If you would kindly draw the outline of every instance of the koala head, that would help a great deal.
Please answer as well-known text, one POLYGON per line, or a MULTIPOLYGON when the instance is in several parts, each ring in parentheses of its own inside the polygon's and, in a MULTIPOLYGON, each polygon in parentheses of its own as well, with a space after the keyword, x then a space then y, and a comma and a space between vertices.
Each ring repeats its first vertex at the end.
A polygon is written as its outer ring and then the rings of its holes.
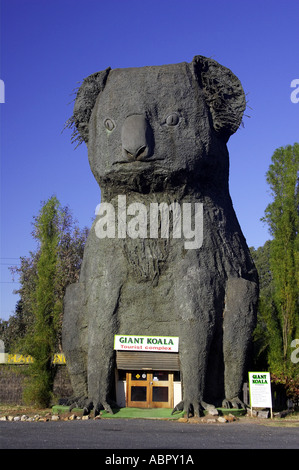
POLYGON ((233 73, 213 60, 197 55, 190 64, 186 63, 159 66, 106 70, 94 74, 86 78, 78 91, 71 123, 75 128, 75 135, 79 141, 85 141, 88 147, 88 157, 93 174, 101 187, 124 187, 136 191, 147 191, 189 183, 202 185, 226 183, 228 178, 228 159, 226 143, 229 138, 239 127, 246 105, 244 93, 240 82, 233 73))

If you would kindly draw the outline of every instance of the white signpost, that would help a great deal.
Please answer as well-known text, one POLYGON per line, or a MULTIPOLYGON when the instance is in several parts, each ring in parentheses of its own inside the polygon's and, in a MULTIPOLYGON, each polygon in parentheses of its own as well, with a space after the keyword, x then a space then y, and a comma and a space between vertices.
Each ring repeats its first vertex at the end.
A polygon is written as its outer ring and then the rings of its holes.
POLYGON ((270 372, 249 372, 249 390, 250 398, 251 416, 253 407, 264 408, 270 408, 271 414, 271 418, 273 417, 272 412, 272 396, 271 391, 270 372))

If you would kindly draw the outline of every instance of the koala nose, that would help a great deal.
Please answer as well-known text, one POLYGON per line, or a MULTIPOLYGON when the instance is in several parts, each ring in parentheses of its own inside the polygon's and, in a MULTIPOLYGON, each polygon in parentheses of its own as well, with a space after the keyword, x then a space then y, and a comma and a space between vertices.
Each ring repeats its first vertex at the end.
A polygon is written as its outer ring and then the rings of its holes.
POLYGON ((126 118, 122 127, 121 133, 122 149, 123 156, 130 161, 134 161, 138 160, 141 161, 146 159, 150 154, 152 148, 153 140, 151 129, 149 124, 146 118, 142 115, 132 115, 126 118))

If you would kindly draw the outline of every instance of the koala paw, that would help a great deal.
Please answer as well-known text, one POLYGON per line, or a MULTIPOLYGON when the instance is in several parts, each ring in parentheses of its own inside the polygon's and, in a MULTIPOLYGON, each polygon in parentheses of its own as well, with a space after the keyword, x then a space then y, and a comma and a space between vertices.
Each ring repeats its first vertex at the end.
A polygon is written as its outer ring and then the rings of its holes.
POLYGON ((171 415, 172 415, 176 412, 178 411, 180 412, 184 410, 184 402, 182 401, 180 401, 174 408, 172 411, 171 415))
POLYGON ((215 408, 215 406, 207 403, 203 401, 198 401, 184 400, 177 404, 173 410, 172 415, 177 411, 183 411, 183 410, 187 413, 187 417, 196 416, 203 416, 203 411, 206 410, 210 410, 215 408))
POLYGON ((244 402, 239 399, 238 397, 233 397, 235 398, 229 399, 225 398, 222 403, 222 407, 225 408, 239 408, 237 409, 243 408, 247 408, 247 407, 244 402))
POLYGON ((81 396, 77 397, 72 397, 61 399, 59 400, 59 404, 62 405, 67 406, 69 407, 69 411, 71 411, 75 408, 79 408, 84 410, 88 408, 92 409, 92 405, 89 401, 87 397, 81 396))
POLYGON ((102 401, 97 403, 97 404, 95 407, 94 415, 97 416, 99 415, 101 410, 104 410, 111 414, 115 414, 114 413, 113 409, 117 409, 120 407, 112 400, 108 400, 104 401, 104 400, 102 401))

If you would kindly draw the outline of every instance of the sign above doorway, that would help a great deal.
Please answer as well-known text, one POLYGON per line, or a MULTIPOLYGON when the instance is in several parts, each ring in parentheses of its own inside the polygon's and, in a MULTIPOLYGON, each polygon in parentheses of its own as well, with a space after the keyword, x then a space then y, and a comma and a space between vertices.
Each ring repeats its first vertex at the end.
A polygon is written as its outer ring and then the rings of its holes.
POLYGON ((178 352, 179 344, 179 337, 161 336, 130 335, 114 335, 114 349, 121 351, 129 350, 134 351, 161 352, 178 352))

